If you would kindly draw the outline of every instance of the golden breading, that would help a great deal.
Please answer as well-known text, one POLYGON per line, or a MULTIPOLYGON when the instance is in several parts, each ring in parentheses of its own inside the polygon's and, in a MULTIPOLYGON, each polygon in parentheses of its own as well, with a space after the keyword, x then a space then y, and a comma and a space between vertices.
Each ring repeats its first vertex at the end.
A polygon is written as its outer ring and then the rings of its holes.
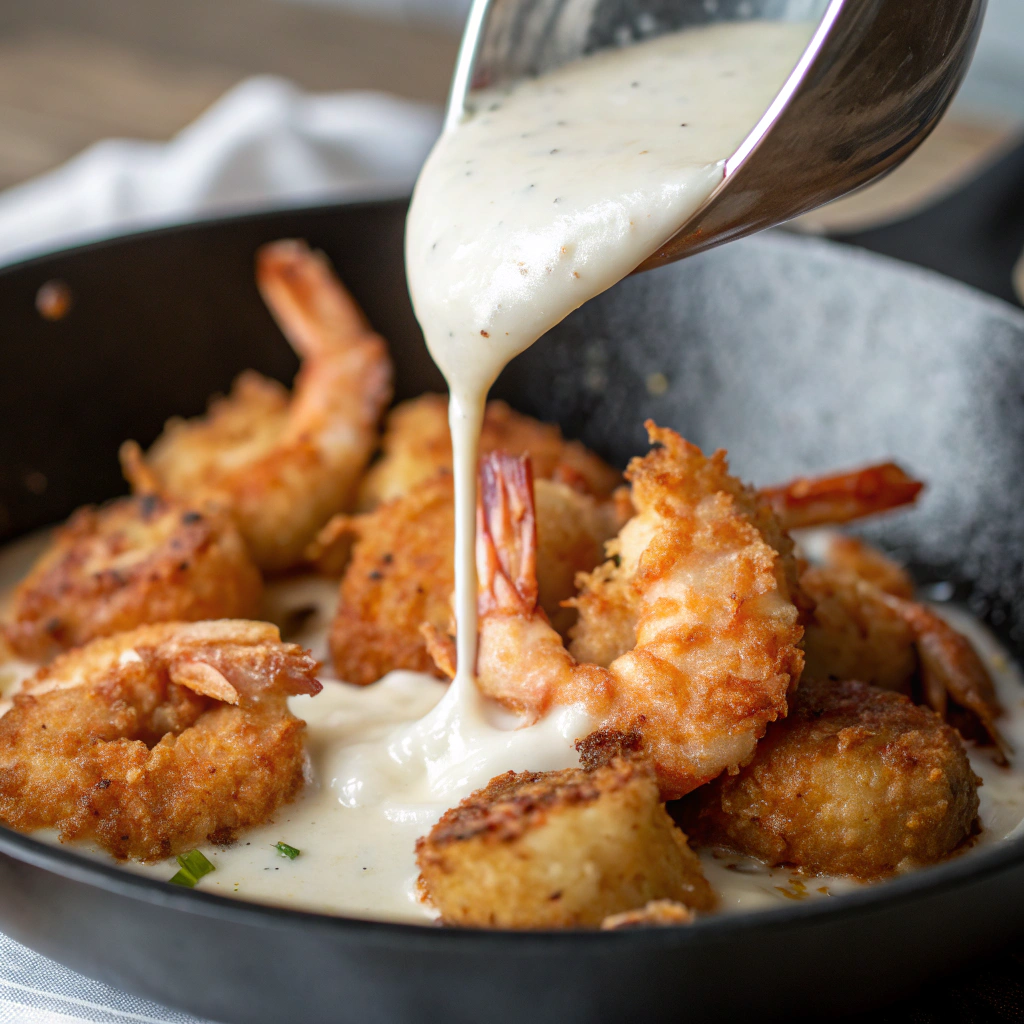
POLYGON ((288 570, 304 562, 306 548, 333 514, 351 509, 359 480, 377 444, 380 418, 390 401, 392 371, 385 341, 373 332, 360 309, 335 276, 326 257, 297 241, 286 240, 261 247, 256 256, 257 285, 280 327, 303 361, 292 392, 251 370, 239 375, 229 395, 213 400, 206 415, 187 420, 173 418, 145 456, 134 441, 122 446, 122 465, 134 491, 168 494, 186 500, 214 503, 231 514, 258 565, 266 571, 288 570))
POLYGON ((725 775, 683 800, 678 818, 696 843, 731 849, 771 864, 870 880, 941 860, 970 840, 978 810, 977 781, 957 733, 929 709, 913 705, 906 697, 857 682, 801 684, 787 718, 770 726, 752 761, 736 775, 725 775))
POLYGON ((914 632, 910 626, 885 600, 884 592, 851 572, 824 567, 811 567, 802 574, 800 582, 803 589, 815 602, 814 618, 805 628, 805 679, 857 679, 885 689, 908 693, 918 664, 914 632))
POLYGON ((877 549, 858 538, 837 534, 829 539, 826 563, 832 568, 853 574, 892 596, 911 601, 915 593, 914 583, 906 570, 877 549))
POLYGON ((294 797, 304 783, 304 723, 288 711, 288 695, 319 693, 314 659, 296 645, 281 643, 277 627, 264 623, 225 619, 217 622, 157 624, 98 640, 61 656, 24 684, 0 722, 0 821, 22 832, 55 827, 63 840, 93 840, 118 859, 159 860, 202 844, 231 842, 238 830, 264 823, 278 807, 294 797))
POLYGON ((651 900, 670 899, 700 910, 711 910, 716 898, 702 874, 700 862, 661 804, 654 776, 640 763, 619 759, 590 772, 579 769, 542 773, 505 773, 446 813, 428 835, 416 843, 421 891, 448 925, 521 929, 596 928, 610 915, 644 906, 651 900))
MULTIPOLYGON (((359 509, 366 510, 406 493, 441 470, 452 468, 452 452, 447 416, 447 396, 427 394, 398 405, 388 416, 382 441, 382 456, 364 477, 359 494, 359 509)), ((536 478, 556 479, 599 497, 606 497, 622 483, 621 475, 578 442, 564 440, 558 427, 518 413, 501 400, 493 400, 487 405, 480 443, 481 454, 500 449, 516 455, 527 454, 531 457, 536 478)))
MULTIPOLYGON (((444 634, 451 626, 451 597, 454 586, 454 513, 451 475, 443 471, 405 494, 350 522, 358 537, 340 587, 339 605, 331 628, 331 648, 338 677, 360 685, 374 682, 389 671, 399 668, 438 673, 419 628, 425 623, 444 634)), ((555 625, 566 629, 576 613, 560 604, 573 594, 576 573, 592 569, 603 557, 603 542, 618 529, 618 508, 615 502, 601 501, 557 481, 536 481, 538 524, 540 602, 555 625)))
POLYGON ((13 651, 27 659, 44 660, 62 650, 147 623, 247 617, 257 613, 262 587, 261 577, 235 527, 227 516, 208 510, 202 512, 181 503, 153 495, 120 499, 101 508, 83 507, 55 534, 52 543, 14 593, 7 623, 1 629, 13 651))

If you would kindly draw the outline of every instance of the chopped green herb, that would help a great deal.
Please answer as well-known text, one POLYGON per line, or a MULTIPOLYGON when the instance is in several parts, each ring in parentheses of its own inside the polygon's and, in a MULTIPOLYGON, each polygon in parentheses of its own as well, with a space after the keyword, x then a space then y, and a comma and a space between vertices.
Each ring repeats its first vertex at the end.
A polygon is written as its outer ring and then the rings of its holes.
POLYGON ((291 860, 295 859, 300 855, 301 851, 283 842, 278 842, 274 847, 282 857, 286 857, 291 860))
POLYGON ((186 887, 193 888, 201 878, 215 870, 215 866, 198 850, 191 850, 176 857, 180 870, 170 879, 170 883, 186 887))

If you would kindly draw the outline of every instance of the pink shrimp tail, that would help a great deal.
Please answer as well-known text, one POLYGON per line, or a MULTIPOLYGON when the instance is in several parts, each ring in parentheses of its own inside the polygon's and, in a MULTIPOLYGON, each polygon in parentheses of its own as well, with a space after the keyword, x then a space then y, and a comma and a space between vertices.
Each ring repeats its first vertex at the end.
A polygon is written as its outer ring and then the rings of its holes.
POLYGON ((799 478, 783 485, 761 489, 759 496, 771 506, 787 529, 842 523, 914 503, 925 485, 908 475, 899 465, 889 462, 844 473, 812 478, 799 478))
POLYGON ((483 457, 479 465, 476 550, 479 593, 478 605, 481 616, 496 611, 509 611, 528 615, 534 611, 538 601, 536 523, 531 462, 527 457, 517 457, 496 450, 483 457))

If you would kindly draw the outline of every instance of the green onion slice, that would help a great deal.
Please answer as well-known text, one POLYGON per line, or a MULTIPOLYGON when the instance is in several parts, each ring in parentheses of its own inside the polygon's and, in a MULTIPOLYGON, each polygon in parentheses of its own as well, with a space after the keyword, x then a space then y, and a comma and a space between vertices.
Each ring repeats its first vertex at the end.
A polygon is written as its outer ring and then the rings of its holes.
POLYGON ((198 850, 192 850, 177 856, 176 860, 181 869, 170 879, 170 883, 190 888, 194 887, 201 878, 215 870, 215 866, 198 850))
POLYGON ((301 851, 283 842, 278 842, 274 847, 278 852, 280 856, 285 857, 291 860, 295 860, 300 855, 301 851))

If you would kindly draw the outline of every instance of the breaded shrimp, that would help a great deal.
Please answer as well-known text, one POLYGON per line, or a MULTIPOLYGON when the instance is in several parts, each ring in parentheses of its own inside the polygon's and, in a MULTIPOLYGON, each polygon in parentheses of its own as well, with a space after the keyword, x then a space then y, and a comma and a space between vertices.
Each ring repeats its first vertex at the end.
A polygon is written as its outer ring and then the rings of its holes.
MULTIPOLYGON (((480 629, 476 679, 484 694, 538 719, 554 704, 583 703, 603 728, 640 733, 666 799, 676 797, 749 760, 768 723, 786 714, 788 695, 802 670, 801 629, 792 596, 796 567, 773 514, 727 472, 724 452, 707 458, 676 434, 648 423, 649 436, 661 446, 633 462, 628 471, 636 513, 617 536, 618 559, 583 579, 583 591, 576 603, 588 638, 601 629, 601 610, 609 609, 608 633, 586 646, 602 654, 589 663, 580 660, 580 632, 570 654, 537 605, 534 507, 528 464, 497 454, 482 460, 477 535, 480 629)), ((435 636, 434 645, 442 662, 452 662, 450 647, 435 636)))
POLYGON ((994 744, 1001 758, 1008 748, 995 723, 1003 712, 989 673, 969 641, 929 608, 904 596, 913 589, 909 577, 880 553, 859 542, 843 541, 828 546, 825 565, 808 568, 801 577, 802 588, 816 603, 812 621, 805 628, 806 678, 825 679, 855 678, 889 689, 913 694, 915 678, 920 680, 922 697, 931 708, 947 718, 951 700, 982 727, 978 737, 994 744))
POLYGON ((265 245, 257 254, 257 283, 278 324, 303 361, 291 397, 284 387, 251 371, 241 374, 228 397, 215 400, 206 416, 191 420, 172 419, 145 457, 133 441, 121 447, 124 470, 135 491, 164 493, 193 502, 212 502, 231 513, 260 568, 283 571, 301 562, 306 548, 332 514, 351 508, 360 477, 376 445, 379 420, 390 399, 392 370, 385 343, 372 329, 331 270, 326 258, 294 240, 265 245))
POLYGON ((252 616, 258 608, 262 587, 260 575, 230 517, 213 509, 204 511, 155 494, 119 499, 101 508, 82 508, 55 533, 53 540, 14 593, 7 623, 0 628, 13 651, 24 658, 43 661, 62 650, 148 623, 252 616))
POLYGON ((805 625, 805 679, 855 679, 889 690, 910 694, 918 662, 914 644, 914 634, 909 624, 886 604, 884 592, 854 573, 822 566, 807 568, 801 577, 801 586, 815 603, 813 619, 805 625))
MULTIPOLYGON (((454 508, 451 476, 445 470, 414 487, 408 494, 388 501, 370 513, 348 520, 358 538, 342 582, 330 639, 337 677, 359 685, 371 683, 393 669, 437 672, 420 630, 423 624, 445 633, 451 626, 451 597, 454 586, 454 508)), ((603 558, 603 544, 619 527, 619 505, 583 494, 562 483, 540 479, 537 485, 540 604, 555 623, 567 628, 576 614, 561 604, 574 593, 575 574, 591 569, 603 558)))
MULTIPOLYGON (((447 415, 448 402, 446 395, 426 394, 400 404, 389 413, 382 441, 382 457, 366 474, 360 487, 359 508, 365 511, 406 493, 441 470, 452 468, 452 452, 447 415)), ((621 475, 578 442, 564 440, 557 426, 541 422, 512 410, 504 401, 492 400, 487 404, 480 442, 481 455, 498 449, 517 455, 530 455, 536 477, 561 481, 598 497, 606 497, 622 483, 621 475)))
POLYGON ((913 705, 907 698, 856 682, 802 683, 787 718, 770 726, 752 761, 735 775, 725 775, 686 797, 677 815, 688 833, 700 844, 731 849, 769 863, 869 880, 941 860, 969 841, 979 809, 976 779, 958 734, 931 710, 913 705))
POLYGON ((900 466, 890 462, 844 473, 815 478, 798 478, 784 485, 762 489, 759 494, 775 511, 783 527, 787 530, 831 524, 836 525, 915 502, 924 485, 911 477, 900 466))
POLYGON ((159 624, 101 639, 61 656, 25 684, 0 722, 0 821, 22 832, 55 827, 63 840, 93 840, 118 859, 159 860, 206 842, 230 843, 238 831, 264 822, 303 786, 305 724, 288 712, 288 695, 319 693, 314 660, 298 646, 281 643, 277 628, 268 624, 241 620, 212 622, 159 624))
POLYGON ((661 804, 654 776, 643 764, 619 759, 592 771, 574 769, 552 772, 507 772, 448 812, 416 846, 421 893, 439 911, 444 924, 478 927, 529 929, 599 927, 608 916, 644 906, 651 900, 669 900, 701 910, 712 910, 716 899, 702 872, 700 862, 661 804))

